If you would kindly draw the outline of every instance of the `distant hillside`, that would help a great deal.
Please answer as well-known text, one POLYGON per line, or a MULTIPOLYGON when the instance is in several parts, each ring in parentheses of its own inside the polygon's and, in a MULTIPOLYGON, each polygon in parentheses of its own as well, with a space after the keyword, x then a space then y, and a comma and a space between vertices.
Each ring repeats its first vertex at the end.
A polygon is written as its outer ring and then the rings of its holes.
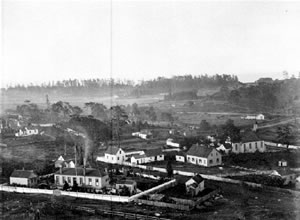
POLYGON ((44 102, 46 94, 50 97, 59 97, 68 98, 70 100, 75 97, 77 98, 82 97, 86 98, 115 96, 122 97, 139 97, 143 95, 152 95, 164 93, 171 94, 184 91, 195 91, 206 88, 209 89, 213 89, 225 86, 235 86, 240 84, 237 77, 233 75, 217 75, 211 76, 204 75, 198 76, 187 75, 183 76, 175 76, 171 78, 158 77, 157 79, 143 81, 137 84, 132 81, 126 80, 118 80, 96 79, 80 80, 74 79, 45 83, 38 85, 23 85, 9 86, 11 87, 1 89, 1 100, 4 101, 11 100, 17 103, 21 100, 31 99, 36 102, 37 100, 42 103, 44 102))
POLYGON ((300 113, 300 79, 293 78, 293 79, 282 80, 278 80, 266 83, 266 82, 259 83, 259 82, 242 86, 237 89, 231 90, 225 87, 224 87, 218 92, 212 95, 211 98, 218 100, 225 100, 232 104, 248 108, 255 111, 281 112, 290 113, 300 113))

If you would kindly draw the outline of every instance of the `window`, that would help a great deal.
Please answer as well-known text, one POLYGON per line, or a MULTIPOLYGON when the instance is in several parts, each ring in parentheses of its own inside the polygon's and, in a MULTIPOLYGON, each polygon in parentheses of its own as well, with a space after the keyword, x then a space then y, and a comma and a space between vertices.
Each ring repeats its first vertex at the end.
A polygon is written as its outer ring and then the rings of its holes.
POLYGON ((109 158, 108 154, 107 157, 106 155, 107 159, 109 158))
POLYGON ((88 179, 89 185, 92 185, 92 178, 90 178, 88 179))
POLYGON ((212 164, 213 162, 213 160, 209 160, 209 163, 212 164))
POLYGON ((257 148, 257 142, 255 142, 255 148, 257 148))
POLYGON ((119 157, 117 157, 117 160, 119 160, 119 157))
POLYGON ((100 185, 99 184, 99 179, 95 179, 96 186, 100 185))
POLYGON ((190 157, 187 157, 188 160, 190 160, 190 157))
POLYGON ((80 185, 84 184, 83 183, 83 179, 84 178, 80 177, 80 185))
POLYGON ((64 175, 62 178, 63 185, 65 182, 66 181, 64 175))
POLYGON ((196 159, 192 158, 192 162, 193 161, 196 159))
POLYGON ((76 181, 77 184, 77 180, 76 177, 73 177, 73 186, 76 181))
POLYGON ((198 163, 202 163, 202 160, 200 159, 199 158, 198 163))
POLYGON ((56 176, 56 184, 59 184, 59 176, 56 176))
POLYGON ((249 144, 249 148, 251 151, 251 147, 252 147, 250 142, 249 144))
POLYGON ((67 178, 69 185, 71 182, 71 177, 69 177, 67 178))
POLYGON ((217 163, 219 163, 219 158, 216 159, 217 163))

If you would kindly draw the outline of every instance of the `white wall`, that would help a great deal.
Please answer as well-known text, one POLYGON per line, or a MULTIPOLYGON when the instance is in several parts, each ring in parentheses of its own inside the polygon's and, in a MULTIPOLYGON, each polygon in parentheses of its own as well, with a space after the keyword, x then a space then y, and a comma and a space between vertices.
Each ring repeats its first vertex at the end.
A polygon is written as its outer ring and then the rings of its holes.
POLYGON ((10 184, 15 184, 24 185, 28 186, 29 184, 28 183, 28 179, 26 178, 20 178, 14 177, 10 177, 10 184))

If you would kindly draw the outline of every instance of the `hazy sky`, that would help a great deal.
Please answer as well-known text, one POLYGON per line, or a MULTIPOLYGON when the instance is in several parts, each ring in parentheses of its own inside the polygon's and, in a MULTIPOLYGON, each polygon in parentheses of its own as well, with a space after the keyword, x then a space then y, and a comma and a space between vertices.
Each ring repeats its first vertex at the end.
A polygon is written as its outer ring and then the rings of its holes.
MULTIPOLYGON (((286 70, 291 74, 298 76, 300 69, 300 2, 267 1, 263 2, 253 1, 157 1, 112 1, 112 43, 113 47, 112 66, 112 75, 117 78, 142 79, 147 79, 159 76, 167 76, 187 74, 236 74, 241 81, 252 81, 262 76, 268 76, 276 78, 282 78, 282 71, 286 70)), ((72 78, 110 78, 110 39, 110 0, 2 0, 2 17, 1 39, 2 63, 1 84, 39 82, 72 78)))

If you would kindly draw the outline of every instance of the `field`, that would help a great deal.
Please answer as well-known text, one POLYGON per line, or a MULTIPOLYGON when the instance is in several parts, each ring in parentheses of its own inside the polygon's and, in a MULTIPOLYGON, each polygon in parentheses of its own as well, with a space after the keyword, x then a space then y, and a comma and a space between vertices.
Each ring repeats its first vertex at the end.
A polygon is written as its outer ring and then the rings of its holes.
POLYGON ((260 191, 250 190, 244 187, 238 187, 235 185, 205 180, 207 186, 221 187, 223 198, 207 204, 189 212, 185 212, 142 205, 134 204, 129 204, 113 203, 66 197, 55 197, 47 195, 35 195, 11 193, 1 193, 0 201, 2 205, 1 216, 5 219, 27 219, 23 217, 27 213, 32 216, 35 211, 39 208, 41 215, 41 219, 124 219, 119 217, 108 216, 104 216, 97 212, 90 214, 83 211, 79 212, 73 208, 80 207, 86 207, 92 210, 106 209, 154 216, 154 213, 160 213, 162 217, 173 219, 214 219, 218 220, 247 219, 262 219, 269 220, 273 219, 290 220, 297 220, 300 216, 299 204, 300 200, 291 194, 267 191, 260 191))

